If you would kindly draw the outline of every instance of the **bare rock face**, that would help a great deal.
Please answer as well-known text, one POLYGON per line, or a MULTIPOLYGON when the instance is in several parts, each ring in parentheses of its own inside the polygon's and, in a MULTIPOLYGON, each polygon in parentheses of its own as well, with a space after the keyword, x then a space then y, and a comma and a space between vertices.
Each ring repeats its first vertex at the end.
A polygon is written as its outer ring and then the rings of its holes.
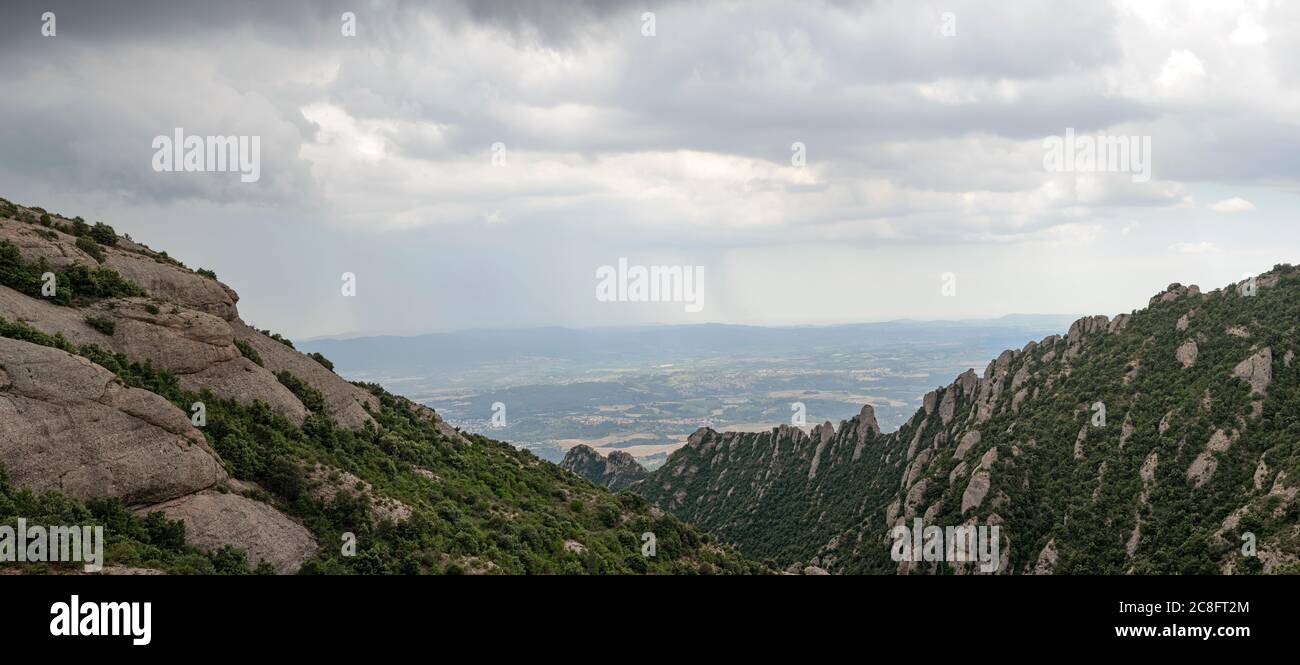
POLYGON ((1022 388, 1013 395, 1011 406, 1012 413, 1018 413, 1022 405, 1029 396, 1028 388, 1022 388))
POLYGON ((140 505, 173 499, 211 486, 227 477, 222 465, 201 434, 194 430, 185 414, 157 394, 123 386, 113 374, 83 358, 56 349, 0 337, 0 457, 17 485, 34 490, 56 489, 79 499, 118 497, 127 505, 140 505))
POLYGON ((306 528, 269 506, 237 494, 208 490, 144 509, 142 513, 161 511, 170 519, 184 521, 187 542, 202 550, 209 551, 230 545, 244 550, 252 567, 266 560, 279 574, 294 574, 306 559, 317 551, 317 542, 306 528))
MULTIPOLYGON (((179 266, 135 243, 119 239, 118 247, 100 247, 105 257, 104 266, 111 268, 157 297, 190 309, 206 312, 227 320, 237 319, 236 294, 217 281, 203 277, 179 266)), ((0 240, 10 240, 29 261, 44 258, 52 268, 62 268, 77 262, 91 266, 98 265, 96 260, 75 246, 76 237, 49 229, 38 229, 18 222, 0 221, 0 240), (45 237, 42 232, 54 233, 54 239, 45 237)))
POLYGON ((1252 478, 1252 484, 1256 490, 1262 490, 1264 483, 1270 472, 1270 468, 1262 455, 1257 464, 1257 466, 1252 478))
POLYGON ((1055 540, 1051 539, 1040 553, 1033 570, 1033 574, 1038 575, 1049 575, 1053 573, 1059 557, 1056 547, 1055 540))
POLYGON ((952 387, 945 391, 945 392, 940 404, 939 409, 942 423, 946 425, 951 421, 955 414, 956 402, 956 392, 952 387))
POLYGON ((1149 305, 1155 305, 1158 303, 1168 302, 1182 297, 1200 295, 1200 288, 1196 285, 1190 285, 1185 287, 1179 283, 1173 283, 1168 286, 1166 290, 1152 297, 1149 302, 1149 305))
MULTIPOLYGON (((117 498, 141 514, 160 511, 187 524, 187 541, 203 550, 229 545, 245 550, 251 563, 269 562, 280 573, 294 572, 317 548, 310 532, 271 506, 226 490, 244 485, 228 477, 220 460, 185 414, 158 394, 125 386, 111 372, 79 356, 48 347, 0 337, 0 460, 17 486, 37 491, 59 490, 76 499, 117 498)), ((0 286, 0 317, 29 325, 47 334, 59 334, 75 345, 90 344, 173 373, 184 390, 205 391, 245 404, 260 400, 297 423, 308 415, 301 402, 275 378, 273 371, 287 370, 324 393, 332 417, 343 426, 359 427, 370 420, 364 406, 379 407, 375 396, 344 381, 314 361, 248 328, 238 319, 236 294, 218 281, 194 273, 162 255, 122 238, 115 247, 101 246, 105 265, 146 290, 150 297, 109 299, 84 307, 65 307, 0 286), (237 335, 248 340, 268 365, 264 368, 246 358, 235 344, 237 335), (111 335, 87 324, 88 316, 112 321, 111 335)), ((5 219, 0 220, 0 239, 11 241, 28 262, 43 259, 55 270, 76 263, 94 267, 100 263, 76 247, 73 236, 5 219)), ((380 498, 373 505, 376 515, 399 519, 410 512, 406 506, 380 498)), ((454 441, 466 441, 429 409, 424 409, 454 441)), ((335 484, 335 493, 353 490, 335 484)))
POLYGON ((928 479, 922 479, 913 485, 906 495, 903 507, 905 519, 911 519, 916 515, 921 502, 928 487, 928 479))
POLYGON ((1029 364, 1031 363, 1027 362, 1020 367, 1020 368, 1013 377, 1010 388, 1011 392, 1019 391, 1024 384, 1030 379, 1031 375, 1029 364))
POLYGON ((1099 333, 1104 333, 1109 329, 1110 321, 1106 315, 1097 315, 1089 317, 1084 317, 1077 320, 1072 324, 1066 335, 1067 347, 1063 357, 1067 360, 1078 356, 1082 351, 1082 346, 1085 341, 1099 333))
POLYGON ((1176 358, 1182 365, 1185 369, 1193 366, 1197 359, 1199 351, 1197 344, 1194 340, 1188 340, 1178 347, 1176 351, 1176 358))
POLYGON ((864 404, 861 409, 857 419, 858 430, 858 435, 860 439, 865 439, 869 433, 880 434, 880 428, 875 415, 873 406, 869 404, 864 404))
MULTIPOLYGON (((296 423, 302 422, 307 412, 300 402, 275 379, 274 372, 288 371, 324 394, 332 419, 342 426, 358 429, 371 420, 364 407, 379 408, 378 400, 368 392, 353 385, 306 356, 248 327, 239 318, 235 304, 239 296, 222 283, 192 272, 141 245, 120 238, 117 247, 101 247, 106 259, 103 264, 148 291, 152 299, 121 299, 83 311, 39 301, 0 286, 0 317, 27 322, 46 333, 62 332, 74 344, 93 343, 178 374, 183 389, 208 388, 221 397, 247 404, 260 399, 296 423), (110 318, 118 325, 111 337, 90 328, 84 321, 86 314, 110 318), (243 358, 233 343, 236 337, 252 344, 265 363, 265 369, 243 358)), ((0 239, 11 241, 28 261, 44 258, 55 269, 76 263, 97 266, 96 260, 75 247, 75 238, 56 231, 52 240, 30 225, 0 219, 0 239)), ((463 440, 454 430, 444 433, 454 440, 463 440)))
POLYGON ((374 519, 391 521, 395 523, 403 521, 410 517, 413 511, 409 506, 393 498, 380 496, 376 494, 372 485, 349 472, 316 464, 307 474, 308 484, 308 492, 315 498, 325 501, 330 501, 340 494, 356 497, 365 495, 369 499, 370 513, 374 519))
POLYGON ((880 428, 875 415, 874 408, 869 404, 865 404, 861 409, 856 421, 856 440, 852 460, 856 461, 860 458, 869 437, 880 434, 880 428))
POLYGON ((230 321, 237 320, 236 294, 216 280, 209 279, 165 262, 146 256, 108 248, 105 264, 158 298, 230 321))
POLYGON ((993 447, 988 450, 981 459, 979 464, 973 473, 962 498, 961 510, 963 514, 970 509, 980 507, 991 486, 990 473, 991 466, 997 459, 997 448, 993 447))
POLYGON ((1121 432, 1118 444, 1119 449, 1123 450, 1128 441, 1136 430, 1135 426, 1132 424, 1131 412, 1126 415, 1121 427, 1121 432))
POLYGON ((294 395, 263 368, 245 358, 241 357, 212 366, 195 373, 178 375, 178 380, 181 388, 195 392, 206 388, 216 395, 249 406, 256 401, 266 402, 273 410, 283 415, 292 423, 301 425, 309 412, 294 395))
POLYGON ((969 369, 959 375, 954 383, 960 390, 962 396, 972 396, 978 385, 979 381, 978 377, 973 369, 969 369))
POLYGON ((1134 527, 1125 545, 1126 554, 1130 559, 1134 556, 1141 542, 1142 524, 1141 511, 1149 505, 1150 492, 1154 484, 1155 473, 1157 468, 1159 459, 1157 453, 1153 451, 1148 456, 1140 468, 1139 475, 1142 481, 1142 488, 1139 493, 1138 504, 1135 508, 1135 518, 1134 527))
POLYGON ((371 393, 348 382, 312 359, 246 325, 241 321, 236 320, 231 324, 235 337, 251 344, 262 358, 266 368, 274 372, 287 371, 321 392, 326 401, 330 417, 341 426, 358 429, 373 421, 366 408, 377 411, 380 407, 378 399, 371 393))
POLYGON ((71 342, 76 345, 91 343, 108 349, 111 342, 111 338, 85 324, 85 315, 75 308, 58 306, 44 301, 32 298, 4 286, 0 286, 0 316, 11 322, 21 322, 47 333, 60 333, 71 342))
POLYGON ((1230 435, 1221 430, 1216 430, 1211 437, 1204 451, 1197 456, 1187 470, 1187 477, 1198 487, 1202 485, 1212 477, 1217 468, 1217 461, 1215 453, 1227 450, 1238 437, 1238 433, 1234 430, 1230 435))
POLYGON ((912 485, 924 470, 930 460, 934 450, 927 448, 917 455, 915 459, 910 463, 904 475, 904 487, 908 487, 912 485))
POLYGON ((0 286, 0 317, 24 323, 49 334, 61 334, 74 344, 92 344, 175 373, 182 389, 197 392, 206 387, 219 397, 248 405, 257 400, 263 401, 295 423, 302 423, 307 413, 301 402, 268 371, 243 357, 236 347, 230 325, 216 316, 144 298, 119 299, 102 302, 86 309, 58 306, 0 286), (111 337, 90 327, 85 321, 88 316, 112 320, 116 326, 111 337))
POLYGON ((1144 483, 1150 483, 1154 480, 1154 476, 1158 463, 1158 453, 1152 452, 1146 459, 1140 469, 1140 477, 1144 483))
POLYGON ((1009 368, 1015 357, 1015 352, 1007 349, 986 367, 983 380, 979 382, 975 397, 976 407, 974 422, 978 424, 987 421, 993 414, 1008 378, 1009 368))
POLYGON ((1075 460, 1084 458, 1084 445, 1087 436, 1089 425, 1085 423, 1077 435, 1073 450, 1073 456, 1075 460))
POLYGON ((1272 356, 1271 349, 1266 347, 1238 364, 1233 371, 1233 376, 1247 381, 1250 385, 1252 395, 1264 395, 1272 379, 1272 356))
POLYGON ((969 450, 980 442, 981 438, 981 433, 977 430, 971 430, 964 435, 960 441, 958 446, 953 455, 953 459, 963 459, 969 450))
POLYGON ((609 451, 608 455, 604 455, 589 446, 581 444, 570 449, 566 454, 560 466, 596 484, 618 491, 633 483, 643 479, 648 475, 644 468, 628 453, 618 450, 609 451))
POLYGON ((1136 552, 1141 541, 1141 518, 1140 514, 1136 516, 1134 528, 1126 542, 1125 548, 1126 554, 1131 559, 1136 552))
POLYGON ((106 302, 89 309, 89 314, 115 320, 114 350, 133 358, 148 360, 156 366, 168 369, 178 374, 194 373, 213 365, 241 357, 239 350, 233 344, 233 337, 229 325, 223 320, 210 314, 164 305, 160 307, 144 298, 132 298, 106 302))
POLYGON ((823 449, 834 440, 835 432, 832 423, 828 421, 814 428, 811 436, 817 443, 807 477, 810 481, 815 478, 822 458, 823 449))
POLYGON ((75 238, 56 232, 54 240, 42 234, 40 230, 32 226, 13 221, 0 221, 0 240, 6 240, 16 246, 24 257, 33 261, 43 258, 53 268, 60 268, 79 262, 89 265, 95 265, 95 259, 75 247, 75 238))

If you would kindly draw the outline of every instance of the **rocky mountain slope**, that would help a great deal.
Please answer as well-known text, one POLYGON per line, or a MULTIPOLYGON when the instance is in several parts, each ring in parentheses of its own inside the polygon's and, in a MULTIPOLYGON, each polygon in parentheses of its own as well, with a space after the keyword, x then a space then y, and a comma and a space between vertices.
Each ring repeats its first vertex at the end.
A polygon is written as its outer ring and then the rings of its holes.
POLYGON ((890 529, 897 525, 997 525, 1000 529, 1000 573, 1242 573, 1296 571, 1300 548, 1300 366, 1294 361, 1300 341, 1300 270, 1279 265, 1255 280, 1208 292, 1174 283, 1139 312, 1079 319, 1065 336, 1052 336, 1000 354, 979 376, 972 370, 924 396, 923 405, 897 432, 881 433, 869 405, 854 419, 816 426, 808 433, 784 425, 763 433, 721 433, 702 428, 660 468, 631 490, 738 546, 743 553, 784 567, 807 562, 838 573, 972 572, 971 564, 895 561, 890 555, 890 529))
POLYGON ((105 226, 0 200, 0 523, 104 524, 109 535, 108 564, 173 572, 473 573, 482 572, 761 572, 765 570, 635 496, 612 494, 510 445, 456 431, 431 410, 373 386, 350 383, 335 374, 327 358, 299 354, 288 339, 248 326, 238 315, 236 294, 207 270, 196 271, 105 226), (655 554, 643 555, 645 533, 654 533, 655 554))
POLYGON ((646 477, 648 472, 629 454, 620 450, 611 450, 606 457, 589 446, 580 443, 567 452, 560 466, 586 479, 594 484, 618 491, 646 477))

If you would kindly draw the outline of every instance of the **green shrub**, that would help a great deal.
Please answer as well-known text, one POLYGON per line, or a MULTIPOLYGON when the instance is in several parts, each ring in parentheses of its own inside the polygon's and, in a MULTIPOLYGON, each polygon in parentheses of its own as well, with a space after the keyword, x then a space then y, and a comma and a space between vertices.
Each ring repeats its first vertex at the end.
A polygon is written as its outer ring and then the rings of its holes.
POLYGON ((106 258, 100 246, 92 239, 86 236, 82 236, 77 238, 75 245, 76 247, 92 257, 99 263, 104 263, 106 258))
POLYGON ((244 357, 260 366, 264 366, 263 361, 256 349, 248 342, 242 339, 235 339, 234 344, 244 357))
MULTIPOLYGON (((243 552, 205 554, 184 542, 184 522, 167 519, 163 513, 156 512, 142 518, 126 508, 119 499, 94 499, 82 502, 55 491, 36 493, 18 488, 9 482, 4 469, 0 464, 0 524, 13 525, 19 516, 34 524, 49 524, 103 526, 105 541, 104 549, 105 563, 157 569, 174 574, 213 574, 217 572, 244 574, 256 572, 245 566, 232 565, 226 558, 237 564, 243 556, 243 552)), ((51 564, 27 564, 32 572, 65 570, 69 572, 80 572, 81 563, 55 563, 51 564)))
POLYGON ((334 371, 334 364, 321 354, 317 352, 312 352, 307 355, 330 371, 334 371))
POLYGON ((111 337, 115 331, 115 321, 102 317, 90 316, 85 317, 85 323, 96 330, 111 337))
POLYGON ((45 299, 61 305, 84 305, 107 298, 146 296, 144 289, 124 278, 111 268, 101 267, 92 268, 81 264, 74 264, 55 271, 41 258, 34 262, 25 261, 17 247, 8 241, 0 240, 0 284, 32 297, 45 299), (56 287, 54 295, 47 298, 42 292, 43 281, 42 275, 48 272, 54 274, 56 287))
POLYGON ((321 392, 287 371, 275 372, 276 378, 297 397, 304 406, 314 413, 326 413, 326 402, 321 392))
POLYGON ((199 275, 213 280, 217 280, 217 275, 213 270, 201 268, 195 271, 199 275))
POLYGON ((52 218, 46 213, 42 213, 39 218, 39 223, 43 226, 49 227, 53 225, 52 218))
POLYGON ((278 342, 282 343, 290 348, 295 348, 291 340, 282 336, 267 329, 264 329, 259 331, 263 334, 278 342))
POLYGON ((94 241, 100 244, 110 246, 116 245, 118 238, 112 226, 97 221, 90 230, 89 235, 94 241))
POLYGON ((148 295, 142 288, 126 279, 114 270, 107 268, 90 268, 77 263, 61 271, 58 280, 60 293, 67 287, 72 291, 71 297, 77 302, 85 302, 118 297, 142 297, 148 295))

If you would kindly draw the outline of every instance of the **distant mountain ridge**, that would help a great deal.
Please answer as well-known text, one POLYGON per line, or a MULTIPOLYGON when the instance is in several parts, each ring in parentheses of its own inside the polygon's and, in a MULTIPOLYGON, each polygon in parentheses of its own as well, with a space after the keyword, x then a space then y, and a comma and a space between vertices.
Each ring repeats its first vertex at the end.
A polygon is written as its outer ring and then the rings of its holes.
POLYGON ((896 561, 890 554, 890 529, 916 521, 939 526, 999 525, 1001 533, 999 573, 1271 573, 1300 571, 1300 370, 1294 359, 1300 340, 1300 271, 1282 264, 1254 279, 1210 292, 1175 284, 1153 297, 1146 309, 1127 314, 1078 318, 1064 336, 1054 335, 1001 354, 979 376, 972 370, 924 396, 922 407, 897 431, 881 434, 870 405, 853 419, 816 426, 807 434, 786 424, 758 434, 701 429, 661 467, 628 488, 739 547, 742 552, 782 567, 808 564, 843 573, 973 572, 972 564, 896 561))
POLYGON ((305 350, 317 351, 331 358, 342 372, 371 371, 453 370, 511 358, 535 356, 560 359, 626 361, 662 358, 683 359, 708 356, 788 352, 792 349, 852 349, 864 339, 909 339, 919 343, 950 341, 951 329, 960 326, 962 339, 1006 334, 1025 329, 1063 331, 1075 317, 1048 315, 1009 315, 1001 318, 958 321, 898 321, 827 326, 756 326, 721 324, 638 326, 578 329, 551 327, 518 330, 486 329, 408 336, 351 337, 344 339, 316 339, 300 343, 305 350))

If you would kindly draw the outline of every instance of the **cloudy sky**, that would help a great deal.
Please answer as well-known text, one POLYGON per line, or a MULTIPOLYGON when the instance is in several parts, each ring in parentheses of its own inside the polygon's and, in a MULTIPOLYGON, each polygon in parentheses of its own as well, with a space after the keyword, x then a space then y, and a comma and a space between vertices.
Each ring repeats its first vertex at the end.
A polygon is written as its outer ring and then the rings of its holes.
POLYGON ((1143 306, 1149 296, 1173 280, 1213 288, 1300 256, 1300 3, 1260 2, 724 2, 352 1, 308 3, 44 2, 0 7, 0 197, 106 223, 195 267, 210 267, 239 292, 245 320, 295 336, 547 325, 588 326, 652 322, 831 323, 902 318, 968 318, 1016 313, 1115 313, 1143 306), (704 311, 690 314, 680 303, 597 302, 595 271, 623 258, 636 265, 699 265, 704 271, 704 311), (237 174, 155 172, 153 140, 179 127, 188 135, 261 136, 261 179, 244 184, 237 174), (1150 137, 1150 175, 1045 168, 1045 140, 1069 129, 1082 136, 1150 137), (339 293, 343 272, 356 274, 357 297, 339 293), (356 36, 343 36, 343 13, 355 15, 356 36), (956 296, 942 295, 945 272, 955 277, 956 296), (54 36, 42 35, 47 10, 54 13, 54 36))

